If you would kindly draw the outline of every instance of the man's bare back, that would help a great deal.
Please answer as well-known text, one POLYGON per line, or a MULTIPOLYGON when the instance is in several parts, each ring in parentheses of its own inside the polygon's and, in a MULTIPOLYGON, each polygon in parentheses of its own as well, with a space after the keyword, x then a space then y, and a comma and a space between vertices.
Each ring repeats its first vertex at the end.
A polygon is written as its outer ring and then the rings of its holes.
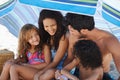
MULTIPOLYGON (((96 29, 96 33, 97 33, 101 36, 98 36, 96 39, 92 40, 96 42, 96 43, 99 47, 103 57, 103 66, 104 72, 109 72, 110 68, 110 63, 112 59, 112 55, 110 51, 108 49, 109 46, 105 46, 108 44, 109 44, 109 39, 116 39, 113 35, 108 32, 101 30, 96 29)), ((96 35, 96 36, 97 36, 98 35, 96 35)))

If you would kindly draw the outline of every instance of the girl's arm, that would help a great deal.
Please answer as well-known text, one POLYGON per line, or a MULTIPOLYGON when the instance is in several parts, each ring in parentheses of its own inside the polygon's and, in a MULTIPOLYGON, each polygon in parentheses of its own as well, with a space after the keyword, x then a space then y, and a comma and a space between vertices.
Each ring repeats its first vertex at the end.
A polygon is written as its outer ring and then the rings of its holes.
POLYGON ((43 63, 33 65, 29 64, 23 64, 23 65, 31 67, 38 69, 42 69, 46 67, 51 61, 51 56, 49 47, 46 45, 44 45, 43 51, 45 58, 45 62, 43 63))

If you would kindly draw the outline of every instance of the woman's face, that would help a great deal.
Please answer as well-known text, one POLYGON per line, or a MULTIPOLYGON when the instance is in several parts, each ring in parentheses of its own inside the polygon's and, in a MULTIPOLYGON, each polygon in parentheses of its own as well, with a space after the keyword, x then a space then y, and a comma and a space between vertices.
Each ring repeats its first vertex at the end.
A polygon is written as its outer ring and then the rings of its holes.
POLYGON ((57 29, 57 24, 55 20, 56 19, 49 18, 47 18, 43 20, 43 24, 45 31, 46 31, 52 36, 56 33, 57 29))

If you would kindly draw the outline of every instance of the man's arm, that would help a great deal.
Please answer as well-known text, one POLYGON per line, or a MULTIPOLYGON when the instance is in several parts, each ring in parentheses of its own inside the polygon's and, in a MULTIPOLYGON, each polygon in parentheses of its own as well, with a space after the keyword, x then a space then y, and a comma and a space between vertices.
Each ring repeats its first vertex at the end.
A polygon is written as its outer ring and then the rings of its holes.
POLYGON ((68 49, 67 57, 66 58, 64 62, 63 66, 65 66, 70 63, 73 59, 74 57, 72 53, 73 48, 69 46, 68 49))
POLYGON ((111 53, 113 58, 118 71, 120 74, 120 44, 117 38, 113 36, 112 38, 108 38, 105 43, 107 48, 108 48, 109 52, 111 53))
POLYGON ((69 43, 67 56, 64 62, 64 66, 68 64, 72 61, 74 57, 72 53, 73 51, 73 47, 75 43, 79 40, 79 37, 77 37, 73 35, 69 34, 68 37, 69 43))

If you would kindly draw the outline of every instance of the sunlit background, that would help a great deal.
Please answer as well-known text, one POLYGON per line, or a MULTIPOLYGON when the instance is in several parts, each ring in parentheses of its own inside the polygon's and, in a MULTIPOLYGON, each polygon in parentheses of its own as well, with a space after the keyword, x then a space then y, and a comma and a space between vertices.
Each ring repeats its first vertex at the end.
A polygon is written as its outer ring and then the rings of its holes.
MULTIPOLYGON (((34 5, 36 4, 32 5, 20 3, 23 1, 28 1, 26 0, 0 0, 0 49, 8 49, 14 52, 16 56, 17 52, 18 38, 19 31, 23 25, 27 23, 31 23, 37 26, 38 26, 38 19, 40 11, 44 8, 39 6, 40 5, 34 5)), ((97 7, 95 12, 96 13, 91 16, 94 16, 95 20, 95 26, 98 28, 111 32, 113 34, 120 40, 120 25, 119 27, 120 22, 118 25, 116 25, 108 21, 103 18, 101 10, 102 8, 102 0, 99 0, 97 6, 95 7, 97 7)), ((64 16, 67 12, 71 12, 69 11, 64 10, 60 9, 62 10, 58 10, 61 11, 64 16)), ((117 72, 116 71, 112 71, 109 73, 113 73, 113 77, 116 77, 117 72)), ((117 14, 119 15, 118 20, 120 20, 120 12, 117 14)), ((58 1, 56 0, 46 0, 47 1, 58 1)), ((36 1, 38 0, 34 0, 32 1, 36 1)), ((119 9, 120 11, 120 8, 118 5, 119 9)), ((114 0, 109 0, 112 1, 114 0)), ((41 0, 39 0, 41 1, 43 1, 41 0)), ((45 0, 43 0, 44 2, 45 0)), ((115 0, 117 1, 119 0, 115 0)), ((54 10, 56 10, 55 8, 54 10)), ((82 14, 84 14, 83 12, 82 14)), ((113 66, 112 64, 111 66, 113 66)), ((58 0, 59 1, 61 0, 58 0)), ((119 2, 120 4, 120 1, 119 2)))

